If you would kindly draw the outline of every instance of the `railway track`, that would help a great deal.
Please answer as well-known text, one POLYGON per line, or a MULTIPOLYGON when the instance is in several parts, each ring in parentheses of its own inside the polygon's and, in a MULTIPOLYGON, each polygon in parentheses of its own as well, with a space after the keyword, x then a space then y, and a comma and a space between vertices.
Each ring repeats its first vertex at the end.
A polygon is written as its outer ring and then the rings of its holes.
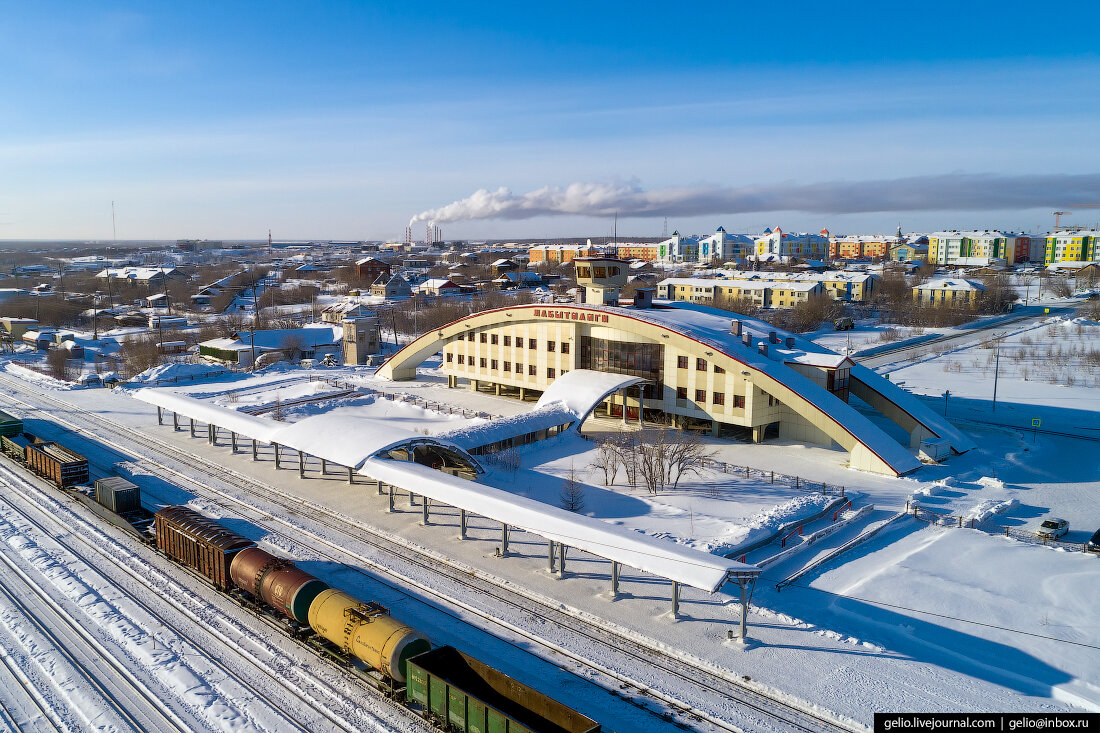
MULTIPOLYGON (((397 574, 403 582, 436 599, 443 608, 455 605, 544 648, 578 666, 597 670, 600 674, 664 704, 692 724, 704 722, 723 730, 740 730, 739 726, 704 709, 708 700, 730 701, 771 725, 778 724, 788 730, 827 731, 858 729, 858 725, 802 708, 764 694, 720 670, 693 664, 651 645, 556 608, 534 595, 517 595, 514 589, 505 589, 488 578, 453 567, 420 548, 396 540, 373 528, 334 515, 326 508, 306 502, 257 479, 185 451, 169 443, 149 437, 128 426, 81 409, 56 398, 36 393, 35 397, 85 422, 85 427, 59 415, 57 409, 47 409, 52 420, 61 422, 130 458, 130 453, 138 453, 164 478, 193 489, 199 495, 269 531, 299 544, 306 535, 311 549, 334 561, 361 572, 359 564, 376 570, 386 584, 404 593, 404 589, 385 580, 383 576, 397 574), (487 598, 511 611, 517 624, 460 600, 457 593, 446 594, 414 578, 426 575, 441 579, 470 596, 487 598), (408 568, 402 572, 349 549, 346 543, 337 544, 304 523, 314 523, 356 541, 387 558, 398 558, 408 568), (695 690, 694 700, 686 703, 657 688, 666 677, 688 684, 695 690), (562 642, 535 635, 520 626, 518 619, 540 619, 561 632, 562 642), (293 521, 261 509, 238 498, 240 492, 280 508, 293 521), (587 651, 594 647, 602 658, 610 657, 618 662, 612 666, 591 662, 591 655, 569 649, 579 639, 587 651), (155 459, 159 454, 193 472, 189 474, 155 459), (116 441, 122 436, 144 449, 137 452, 116 441), (112 438, 103 438, 101 432, 87 428, 88 423, 111 430, 112 438), (653 684, 638 679, 643 671, 653 676, 653 684), (614 668, 638 670, 634 675, 625 675, 614 668), (211 484, 226 483, 224 491, 211 484), (310 509, 308 520, 301 514, 310 509)), ((11 398, 32 409, 44 409, 20 398, 11 398)), ((2 376, 0 383, 18 384, 2 376)))
POLYGON ((23 666, 13 659, 7 650, 0 648, 0 661, 12 680, 29 703, 32 708, 38 711, 38 715, 22 724, 8 709, 9 705, 17 704, 11 697, 12 688, 4 687, 3 692, 5 699, 0 704, 0 713, 9 730, 14 731, 41 730, 51 730, 61 733, 69 730, 58 721, 54 712, 46 702, 34 683, 28 676, 23 666))
MULTIPOLYGON (((125 575, 128 582, 138 585, 157 603, 167 603, 212 639, 201 639, 130 591, 127 598, 173 635, 194 650, 189 655, 201 655, 206 662, 284 719, 279 730, 295 730, 308 733, 317 729, 359 731, 364 721, 347 719, 360 713, 328 684, 314 681, 311 696, 305 695, 272 671, 271 665, 247 655, 242 650, 236 656, 243 664, 243 669, 233 669, 218 656, 204 651, 216 647, 241 649, 241 644, 209 619, 202 619, 177 596, 190 592, 145 558, 138 558, 139 567, 130 566, 124 559, 133 551, 119 541, 106 537, 98 523, 85 521, 75 513, 58 506, 57 513, 46 511, 33 501, 26 502, 30 509, 18 506, 8 497, 3 497, 0 502, 78 557, 88 562, 88 554, 95 555, 97 572, 102 576, 104 564, 112 566, 125 575), (253 679, 269 679, 283 699, 277 700, 253 679), (345 708, 342 714, 333 711, 318 697, 345 708), (35 512, 56 526, 52 532, 44 522, 30 515, 35 512), (307 718, 296 713, 294 709, 315 711, 316 715, 307 718), (175 586, 173 595, 164 594, 164 587, 175 586), (89 538, 85 532, 95 535, 103 544, 89 538), (64 511, 64 522, 59 516, 64 511), (292 708, 287 701, 296 703, 292 708)), ((22 486, 38 493, 40 501, 56 503, 52 489, 44 489, 0 463, 0 476, 8 483, 22 486)), ((299 684, 311 681, 297 665, 288 665, 283 673, 295 675, 299 684)), ((233 610, 239 607, 226 599, 226 605, 233 610)), ((282 650, 269 650, 271 656, 282 654, 282 650)), ((419 721, 408 721, 411 728, 419 721)), ((104 582, 113 582, 104 576, 104 582)), ((152 556, 161 558, 150 550, 152 556)))
POLYGON ((6 552, 0 552, 0 595, 44 637, 65 661, 106 704, 123 724, 135 731, 175 731, 187 733, 193 729, 161 703, 156 695, 85 629, 70 616, 61 605, 28 576, 6 552), (103 663, 95 669, 74 651, 74 647, 81 647, 103 663), (140 710, 135 710, 134 700, 141 701, 140 710))

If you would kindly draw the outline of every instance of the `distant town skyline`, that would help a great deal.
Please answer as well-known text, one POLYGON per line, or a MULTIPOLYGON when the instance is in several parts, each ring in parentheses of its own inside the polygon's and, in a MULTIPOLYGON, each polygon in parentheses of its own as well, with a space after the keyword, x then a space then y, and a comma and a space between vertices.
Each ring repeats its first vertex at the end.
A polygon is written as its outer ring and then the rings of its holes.
MULTIPOLYGON (((275 238, 401 239, 408 221, 488 192, 488 208, 452 210, 440 225, 448 239, 547 238, 611 232, 613 209, 625 201, 617 229, 625 236, 660 236, 667 212, 669 232, 761 232, 765 227, 860 234, 971 228, 1050 231, 1053 209, 1100 201, 1100 146, 1096 145, 1100 59, 1077 44, 1044 41, 1064 35, 1065 15, 1039 6, 931 3, 914 8, 787 3, 779 7, 674 7, 653 3, 556 4, 552 6, 342 3, 237 5, 45 2, 7 5, 0 36, 0 95, 0 239, 112 240, 111 201, 115 201, 118 239, 263 239, 271 229, 275 238), (684 206, 684 191, 700 193, 708 206, 684 206), (899 181, 925 181, 921 201, 899 181), (754 210, 754 190, 772 195, 754 210)), ((1069 14, 1086 27, 1100 12, 1084 3, 1069 14)), ((1100 216, 1087 208, 1063 219, 1066 224, 1093 224, 1100 216)))

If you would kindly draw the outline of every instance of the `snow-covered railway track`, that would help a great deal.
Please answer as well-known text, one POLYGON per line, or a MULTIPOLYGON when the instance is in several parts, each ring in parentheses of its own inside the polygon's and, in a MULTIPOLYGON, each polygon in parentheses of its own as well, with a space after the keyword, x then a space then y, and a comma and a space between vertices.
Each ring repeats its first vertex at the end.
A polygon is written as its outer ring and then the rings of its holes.
POLYGON ((26 659, 16 660, 9 650, 0 645, 0 661, 14 685, 0 684, 0 715, 10 731, 55 731, 62 733, 68 729, 61 725, 50 705, 46 702, 35 681, 31 679, 25 666, 26 659))
MULTIPOLYGON (((856 727, 828 714, 804 708, 744 684, 719 670, 696 664, 605 625, 598 624, 554 606, 533 595, 518 595, 516 588, 505 588, 487 577, 462 570, 409 543, 401 542, 373 528, 333 514, 329 509, 289 495, 278 488, 144 434, 128 426, 81 409, 56 398, 35 393, 34 397, 55 405, 86 425, 82 426, 51 411, 51 418, 118 450, 127 458, 135 452, 166 478, 266 530, 298 544, 307 536, 312 550, 359 573, 359 564, 375 570, 380 577, 371 577, 401 591, 409 585, 440 602, 437 608, 457 607, 521 638, 518 649, 532 642, 545 651, 537 655, 550 660, 568 659, 570 666, 597 672, 606 687, 614 689, 625 685, 664 704, 689 722, 705 722, 722 730, 738 730, 757 723, 788 730, 821 731, 849 730, 856 727), (326 528, 406 565, 398 569, 325 536, 326 528), (462 597, 491 601, 497 607, 488 610, 463 601, 462 597), (453 590, 445 591, 418 579, 426 577, 438 578, 453 590), (523 627, 532 618, 544 622, 538 635, 523 627), (119 442, 122 438, 144 449, 136 452, 119 442), (241 500, 241 491, 259 502, 258 506, 241 500), (401 586, 385 581, 386 574, 400 578, 401 586), (668 692, 668 679, 676 680, 676 694, 668 692), (264 511, 264 504, 277 506, 280 512, 264 511), (105 438, 99 426, 110 428, 111 438, 105 438), (162 462, 165 458, 186 470, 162 462), (308 518, 302 516, 302 509, 310 509, 308 518), (607 662, 594 662, 594 655, 607 662)), ((19 399, 27 407, 43 408, 19 399)))
MULTIPOLYGON (((104 704, 104 712, 109 711, 108 721, 137 731, 177 731, 185 733, 193 729, 159 702, 155 694, 127 668, 44 589, 30 577, 10 556, 10 551, 6 548, 0 555, 0 594, 35 630, 36 634, 50 643, 52 652, 64 660, 65 666, 76 673, 104 704)), ((94 715, 88 722, 98 725, 108 722, 94 715)), ((86 715, 92 711, 80 711, 86 715)))
MULTIPOLYGON (((125 538, 120 542, 104 533, 99 523, 86 521, 61 506, 52 495, 52 488, 43 489, 0 463, 0 478, 25 490, 39 492, 35 499, 17 507, 18 501, 4 496, 0 504, 40 531, 51 534, 58 543, 75 556, 93 564, 102 575, 108 567, 119 573, 128 588, 120 588, 127 600, 158 625, 158 636, 168 636, 169 648, 186 648, 177 655, 199 660, 203 666, 220 678, 219 691, 231 701, 249 699, 263 708, 253 721, 246 710, 239 717, 255 729, 271 728, 265 723, 274 720, 278 731, 359 730, 371 717, 348 701, 331 682, 314 679, 297 664, 284 658, 285 650, 270 648, 250 636, 241 637, 241 629, 226 624, 208 613, 202 618, 199 614, 207 610, 188 589, 153 564, 133 553, 125 538), (266 664, 244 650, 252 642, 268 657, 266 664), (221 657, 229 650, 236 650, 232 666, 221 657), (169 619, 166 609, 183 618, 169 619), (53 522, 53 531, 43 523, 53 522)), ((236 604, 224 599, 231 613, 237 611, 236 604)), ((163 559, 150 550, 155 559, 163 559)))

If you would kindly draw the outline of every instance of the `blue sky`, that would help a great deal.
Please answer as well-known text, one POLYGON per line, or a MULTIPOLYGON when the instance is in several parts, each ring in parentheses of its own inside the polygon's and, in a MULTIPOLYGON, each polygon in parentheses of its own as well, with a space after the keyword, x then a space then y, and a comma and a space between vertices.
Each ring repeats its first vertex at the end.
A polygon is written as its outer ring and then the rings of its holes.
MULTIPOLYGON (((1100 46, 1088 32, 1100 15, 1094 4, 976 3, 869 4, 815 3, 754 4, 556 3, 294 3, 28 3, 0 2, 0 238, 110 238, 110 201, 117 201, 119 237, 261 238, 270 227, 277 237, 385 238, 401 236, 410 217, 488 189, 507 188, 515 194, 579 183, 658 190, 797 186, 960 174, 1027 176, 1100 174, 1100 46)), ((701 215, 670 207, 670 229, 756 231, 766 226, 868 232, 982 226, 1030 229, 1050 226, 1050 208, 1099 201, 1065 201, 1056 190, 1024 209, 982 204, 974 210, 892 210, 768 211, 721 209, 701 215)), ((525 218, 447 221, 448 237, 536 237, 607 233, 610 220, 572 209, 525 218)), ((662 217, 620 218, 620 234, 660 234, 662 217)), ((1092 221, 1084 209, 1072 221, 1092 221)), ((1071 191, 1092 192, 1087 181, 1071 191)))

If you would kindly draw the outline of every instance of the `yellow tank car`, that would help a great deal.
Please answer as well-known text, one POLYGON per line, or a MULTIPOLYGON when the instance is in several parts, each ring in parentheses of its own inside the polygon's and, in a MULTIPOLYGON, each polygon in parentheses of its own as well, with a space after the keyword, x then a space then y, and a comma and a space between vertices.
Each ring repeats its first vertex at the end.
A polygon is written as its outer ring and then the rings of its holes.
POLYGON ((339 647, 346 653, 360 660, 399 683, 406 681, 406 663, 409 658, 432 649, 429 640, 415 629, 391 617, 387 609, 375 602, 365 603, 339 590, 329 589, 320 593, 308 608, 308 623, 316 633, 339 647))

